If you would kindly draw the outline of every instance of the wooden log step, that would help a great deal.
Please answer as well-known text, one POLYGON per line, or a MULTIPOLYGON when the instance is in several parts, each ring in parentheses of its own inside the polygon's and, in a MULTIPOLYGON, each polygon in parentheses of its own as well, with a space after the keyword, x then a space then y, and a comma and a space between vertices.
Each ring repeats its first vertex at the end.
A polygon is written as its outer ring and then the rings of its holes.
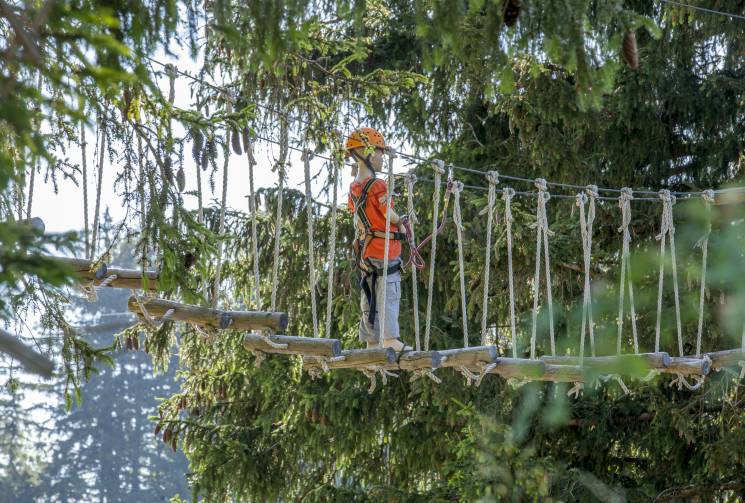
MULTIPOLYGON (((582 365, 595 371, 602 373, 626 375, 640 375, 645 374, 651 369, 657 369, 664 372, 666 367, 670 364, 671 358, 668 353, 662 352, 655 353, 627 354, 620 355, 591 357, 584 357, 581 362, 582 365)), ((546 355, 541 357, 541 360, 550 365, 580 365, 580 358, 575 356, 552 356, 546 355)))
POLYGON ((153 291, 158 290, 158 272, 150 270, 145 271, 144 278, 141 270, 125 269, 110 267, 104 264, 95 270, 90 270, 94 265, 93 261, 88 260, 63 257, 49 257, 71 268, 77 274, 81 281, 88 282, 92 281, 95 286, 99 286, 103 283, 106 287, 136 289, 145 289, 153 291), (146 278, 147 284, 142 284, 146 278))
POLYGON ((690 357, 672 357, 668 366, 661 371, 668 373, 672 373, 686 375, 708 375, 711 369, 711 360, 709 359, 690 357))
MULTIPOLYGON (((174 310, 168 319, 175 321, 187 322, 204 327, 216 329, 253 330, 269 329, 278 332, 284 331, 288 324, 288 314, 283 312, 244 311, 223 311, 199 306, 189 305, 162 299, 140 299, 149 314, 156 319, 162 317, 169 311, 174 310)), ((129 311, 145 316, 135 296, 130 296, 128 303, 129 311)))
MULTIPOLYGON (((385 366, 396 364, 397 354, 392 348, 374 348, 372 349, 346 350, 341 351, 340 356, 344 356, 344 360, 332 362, 327 362, 328 369, 363 368, 380 365, 385 366)), ((304 362, 304 369, 319 368, 323 367, 318 360, 309 359, 304 362)))
POLYGON ((476 347, 442 350, 437 352, 446 359, 441 364, 442 367, 457 367, 461 366, 472 367, 477 367, 482 364, 487 364, 495 362, 498 358, 498 354, 496 346, 480 346, 476 347))
POLYGON ((403 370, 435 369, 440 367, 445 358, 437 351, 406 351, 397 355, 398 362, 387 366, 386 368, 392 370, 398 369, 403 370))
POLYGON ((745 361, 745 352, 741 349, 729 349, 731 350, 726 350, 708 353, 706 354, 712 362, 712 368, 715 370, 719 370, 726 367, 737 367, 739 366, 738 362, 745 361))
POLYGON ((271 344, 267 343, 265 336, 253 333, 249 333, 244 336, 243 346, 247 349, 253 351, 258 351, 266 353, 298 355, 322 357, 333 358, 341 355, 341 342, 337 339, 332 339, 308 337, 303 337, 283 335, 271 335, 267 336, 272 343, 285 347, 276 347, 271 344))

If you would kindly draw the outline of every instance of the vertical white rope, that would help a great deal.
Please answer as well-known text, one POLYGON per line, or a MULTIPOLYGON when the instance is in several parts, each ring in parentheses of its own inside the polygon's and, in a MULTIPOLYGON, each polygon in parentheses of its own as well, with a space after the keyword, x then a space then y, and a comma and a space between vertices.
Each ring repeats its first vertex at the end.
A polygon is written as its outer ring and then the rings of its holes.
POLYGON ((276 311, 277 305, 276 301, 278 288, 280 255, 280 247, 282 220, 282 208, 285 177, 285 164, 289 147, 288 126, 286 122, 282 121, 280 129, 280 153, 277 165, 279 179, 279 183, 277 191, 277 204, 274 239, 274 246, 272 280, 271 305, 271 311, 276 311))
POLYGON ((490 271, 491 252, 492 226, 494 214, 494 207, 496 199, 496 186, 499 182, 499 174, 495 171, 489 171, 486 175, 489 184, 489 188, 487 206, 480 214, 487 213, 487 230, 485 256, 484 277, 484 284, 482 302, 481 337, 481 346, 488 344, 487 343, 488 296, 490 271))
POLYGON ((590 270, 592 245, 592 228, 595 217, 595 201, 598 195, 596 186, 588 186, 585 193, 581 193, 577 195, 577 206, 579 206, 580 228, 582 239, 584 274, 584 287, 582 316, 581 337, 579 354, 581 362, 584 357, 585 336, 586 332, 589 334, 591 351, 591 355, 595 357, 594 331, 592 311, 591 280, 591 274, 590 270), (587 214, 585 212, 585 204, 589 203, 587 214))
MULTIPOLYGON (((420 327, 418 305, 418 294, 417 267, 411 267, 412 283, 412 294, 415 340, 415 347, 416 351, 421 351, 420 327)), ((406 175, 407 193, 407 208, 412 236, 412 241, 416 244, 415 231, 415 225, 418 221, 415 212, 413 199, 414 185, 417 180, 416 174, 410 173, 406 175)))
POLYGON ((338 215, 337 209, 338 201, 338 194, 339 174, 341 161, 335 160, 333 163, 333 181, 332 196, 331 221, 329 260, 327 301, 326 312, 326 326, 325 330, 326 338, 331 338, 333 303, 334 277, 335 273, 337 221, 338 215))
POLYGON ((253 269, 253 293, 252 293, 254 309, 260 310, 260 279, 259 264, 258 241, 258 231, 257 214, 258 210, 256 202, 256 197, 254 183, 254 168, 257 163, 253 151, 253 144, 250 142, 250 138, 246 135, 246 141, 244 145, 248 162, 249 180, 249 210, 251 217, 251 249, 253 269))
POLYGON ((535 359, 535 350, 537 330, 538 303, 540 286, 541 252, 542 247, 544 257, 549 323, 549 329, 551 350, 551 354, 555 355, 555 343, 552 298, 552 286, 550 272, 550 263, 548 245, 548 237, 554 233, 548 229, 548 225, 546 211, 546 204, 551 197, 547 190, 547 185, 545 179, 536 179, 535 185, 538 190, 537 199, 536 227, 537 231, 536 256, 536 267, 534 279, 534 302, 532 316, 531 351, 531 359, 535 359))
POLYGON ((211 303, 213 310, 217 307, 221 277, 224 245, 225 229, 225 217, 227 202, 228 172, 230 152, 229 139, 226 135, 226 142, 224 148, 223 182, 222 186, 221 203, 219 218, 218 243, 218 254, 211 303))
POLYGON ((316 280, 314 238, 314 216, 311 186, 310 167, 310 159, 313 153, 309 150, 305 149, 302 154, 302 158, 304 165, 304 175, 305 197, 307 216, 308 251, 309 263, 309 285, 311 296, 311 304, 313 329, 315 338, 320 337, 318 326, 316 292, 316 280))
POLYGON ((100 202, 102 186, 102 180, 103 170, 106 148, 107 131, 102 119, 99 122, 101 130, 101 140, 99 154, 97 189, 95 210, 93 227, 92 231, 91 254, 88 259, 93 260, 97 253, 99 218, 100 220, 100 202))
POLYGON ((659 196, 663 203, 661 222, 661 229, 659 234, 655 238, 660 241, 660 265, 658 285, 657 313, 655 343, 655 352, 659 351, 661 331, 662 298, 663 294, 664 270, 664 264, 666 253, 665 247, 666 235, 669 240, 672 268, 676 322, 677 336, 680 356, 683 356, 682 326, 681 326, 677 271, 674 235, 675 231, 672 206, 675 204, 675 197, 670 194, 669 190, 659 190, 659 196))
POLYGON ((456 231, 458 254, 459 279, 461 302, 463 340, 464 348, 469 348, 467 314, 467 306, 465 286, 464 260, 463 251, 463 230, 462 217, 460 203, 460 195, 464 187, 462 182, 458 181, 454 181, 452 186, 453 202, 453 220, 456 231))
POLYGON ((83 196, 84 228, 85 252, 85 257, 90 257, 90 251, 89 225, 88 194, 87 159, 87 144, 85 132, 85 123, 81 121, 81 129, 80 133, 81 141, 82 176, 83 196))
POLYGON ((387 196, 385 202, 386 213, 385 228, 384 252, 382 281, 383 285, 382 290, 381 302, 378 309, 379 317, 379 331, 380 335, 379 340, 379 346, 383 348, 386 314, 387 286, 387 282, 389 259, 390 237, 390 222, 393 198, 394 182, 393 172, 394 160, 396 156, 392 148, 387 148, 386 152, 388 156, 388 167, 387 196))
POLYGON ((512 239, 512 228, 513 218, 511 206, 511 202, 516 192, 510 187, 505 187, 502 192, 502 197, 505 202, 505 212, 504 216, 506 227, 507 244, 508 266, 508 280, 509 290, 510 312, 510 319, 512 343, 512 348, 513 358, 517 358, 517 341, 516 326, 515 305, 514 282, 512 250, 513 246, 512 239))
POLYGON ((32 206, 34 193, 35 183, 35 176, 39 161, 37 156, 36 160, 32 163, 30 163, 30 167, 29 188, 27 202, 26 212, 26 216, 29 220, 31 218, 32 206))
POLYGON ((631 188, 623 188, 619 200, 619 205, 622 215, 622 224, 618 229, 622 234, 621 268, 619 292, 619 309, 618 322, 617 354, 621 353, 623 327, 624 319, 624 310, 625 288, 628 282, 630 310, 634 350, 637 355, 639 351, 633 285, 630 267, 630 246, 631 236, 629 228, 631 220, 631 212, 630 201, 633 200, 633 193, 631 188))
POLYGON ((706 280, 708 248, 708 242, 712 227, 711 216, 711 204, 715 203, 715 198, 713 190, 709 189, 702 192, 702 198, 706 204, 707 222, 705 233, 696 245, 702 249, 702 266, 700 284, 699 314, 698 319, 696 345, 696 357, 700 357, 701 353, 702 334, 703 328, 704 308, 706 285, 706 280))
POLYGON ((441 177, 445 174, 444 161, 437 160, 432 163, 432 168, 434 172, 433 216, 429 275, 428 282, 428 291, 425 323, 424 346, 424 350, 428 351, 430 347, 431 316, 435 270, 436 254, 437 231, 438 225, 439 203, 441 188, 441 177))

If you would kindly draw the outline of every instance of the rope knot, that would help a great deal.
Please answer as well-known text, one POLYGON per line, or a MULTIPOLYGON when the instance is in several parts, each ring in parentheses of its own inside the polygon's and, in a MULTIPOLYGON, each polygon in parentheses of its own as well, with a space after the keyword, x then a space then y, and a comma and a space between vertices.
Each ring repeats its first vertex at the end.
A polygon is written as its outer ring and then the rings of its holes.
POLYGON ((588 196, 584 193, 578 193, 576 196, 576 204, 577 206, 581 206, 587 203, 588 201, 588 196))
POLYGON ((304 162, 308 162, 313 159, 314 155, 313 151, 307 148, 304 148, 301 154, 301 158, 304 162))
POLYGON ((598 198, 599 196, 599 190, 597 185, 594 185, 590 184, 592 185, 587 185, 585 190, 586 190, 587 195, 591 198, 598 198))
POLYGON ((544 192, 547 191, 547 182, 546 180, 541 178, 537 178, 534 182, 535 186, 540 192, 544 192))
POLYGON ((462 192, 464 188, 464 184, 460 181, 458 180, 454 180, 452 186, 451 191, 452 191, 454 195, 458 195, 462 192))
POLYGON ((411 188, 418 180, 417 175, 413 173, 409 173, 405 175, 406 184, 407 183, 411 188))
POLYGON ((396 151, 390 146, 386 146, 385 149, 385 153, 388 155, 389 159, 393 159, 397 158, 396 151))
POLYGON ((446 173, 444 161, 439 159, 437 159, 432 161, 431 166, 434 171, 440 175, 444 175, 446 173))
POLYGON ((498 171, 492 170, 493 171, 488 171, 485 176, 490 185, 496 185, 500 183, 499 179, 499 175, 498 171))
POLYGON ((715 193, 712 189, 708 189, 703 191, 701 196, 703 200, 712 205, 715 201, 715 193))

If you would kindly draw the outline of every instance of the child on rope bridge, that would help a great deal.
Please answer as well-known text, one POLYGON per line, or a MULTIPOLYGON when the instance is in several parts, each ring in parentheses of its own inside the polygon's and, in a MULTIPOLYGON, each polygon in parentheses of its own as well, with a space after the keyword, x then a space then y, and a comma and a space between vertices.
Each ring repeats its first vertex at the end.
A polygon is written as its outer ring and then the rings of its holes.
POLYGON ((413 349, 403 344, 400 339, 398 319, 401 290, 401 241, 405 239, 404 228, 405 216, 401 217, 393 209, 393 197, 388 197, 386 181, 376 178, 376 173, 381 172, 383 167, 383 157, 386 146, 383 136, 373 128, 363 128, 351 133, 346 142, 346 154, 357 162, 357 173, 350 187, 348 207, 353 216, 356 231, 355 250, 357 265, 363 273, 360 284, 362 290, 360 303, 362 314, 359 327, 360 340, 367 343, 368 348, 377 347, 382 333, 383 347, 390 347, 397 351, 413 349), (388 273, 384 284, 384 273, 386 208, 390 210, 388 273), (385 327, 381 327, 379 312, 385 308, 385 327), (385 306, 380 305, 385 291, 385 306))

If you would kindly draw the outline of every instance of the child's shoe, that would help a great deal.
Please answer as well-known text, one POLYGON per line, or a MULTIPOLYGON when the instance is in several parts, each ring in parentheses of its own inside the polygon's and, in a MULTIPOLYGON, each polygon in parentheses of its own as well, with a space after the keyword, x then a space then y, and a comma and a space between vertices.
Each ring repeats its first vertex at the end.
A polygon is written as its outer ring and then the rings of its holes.
POLYGON ((389 339, 384 339, 383 347, 388 347, 393 348, 396 352, 407 351, 412 351, 413 349, 412 347, 405 344, 401 342, 399 338, 391 338, 389 339))

